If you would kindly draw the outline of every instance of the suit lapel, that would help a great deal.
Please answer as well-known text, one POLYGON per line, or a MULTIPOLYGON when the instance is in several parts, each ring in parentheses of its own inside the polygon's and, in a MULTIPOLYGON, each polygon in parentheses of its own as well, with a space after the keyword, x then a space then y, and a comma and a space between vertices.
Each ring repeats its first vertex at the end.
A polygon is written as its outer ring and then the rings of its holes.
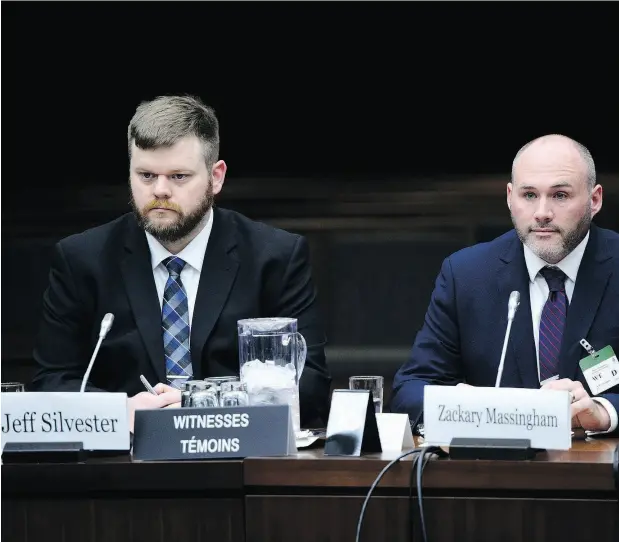
POLYGON ((236 276, 239 264, 235 250, 236 242, 236 224, 225 214, 214 207, 213 225, 203 263, 192 320, 191 335, 191 353, 194 378, 203 378, 202 372, 202 354, 204 346, 210 335, 219 317, 227 299, 236 276))
POLYGON ((151 363, 160 382, 165 382, 165 359, 162 336, 161 323, 161 311, 153 275, 150 252, 144 233, 138 226, 132 216, 129 225, 129 230, 125 247, 126 254, 121 263, 121 272, 133 314, 151 363))
MULTIPOLYGON (((578 342, 583 338, 586 338, 594 319, 611 275, 611 261, 612 255, 601 236, 596 226, 592 224, 589 239, 579 268, 575 287, 569 307, 562 344, 560 359, 560 378, 577 379, 578 371, 578 361, 587 355, 578 342)), ((593 345, 594 348, 601 348, 607 345, 593 345)))
POLYGON ((506 251, 501 257, 498 272, 498 284, 501 313, 500 317, 504 325, 503 332, 507 325, 507 315, 508 301, 511 291, 520 291, 520 305, 513 320, 505 362, 506 366, 510 363, 509 351, 511 351, 524 387, 531 388, 538 388, 539 384, 531 312, 529 278, 523 252, 522 245, 514 232, 506 251))

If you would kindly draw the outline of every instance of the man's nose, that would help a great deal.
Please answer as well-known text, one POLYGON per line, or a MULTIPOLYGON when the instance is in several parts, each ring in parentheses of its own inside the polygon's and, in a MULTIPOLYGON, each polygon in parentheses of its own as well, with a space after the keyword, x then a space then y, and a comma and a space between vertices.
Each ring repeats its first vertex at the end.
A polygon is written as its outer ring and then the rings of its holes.
POLYGON ((540 198, 536 209, 534 215, 535 220, 538 222, 548 222, 554 218, 552 207, 546 198, 540 198))
POLYGON ((170 185, 169 181, 165 175, 158 175, 157 178, 153 184, 153 194, 158 198, 167 198, 171 196, 170 185))

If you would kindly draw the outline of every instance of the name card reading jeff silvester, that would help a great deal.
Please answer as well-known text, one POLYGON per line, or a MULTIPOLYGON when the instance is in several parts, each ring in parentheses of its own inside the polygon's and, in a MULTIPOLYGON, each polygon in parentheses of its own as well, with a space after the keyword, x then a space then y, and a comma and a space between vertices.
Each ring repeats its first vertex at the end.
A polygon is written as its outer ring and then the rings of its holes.
POLYGON ((297 451, 289 405, 254 405, 256 406, 221 408, 183 408, 173 409, 139 410, 135 411, 133 454, 136 460, 170 460, 220 458, 242 458, 250 456, 279 456, 288 455, 297 451))
POLYGON ((103 450, 126 451, 130 450, 130 433, 128 425, 127 402, 127 395, 122 393, 88 392, 25 392, 23 393, 3 393, 1 398, 2 440, 2 448, 6 442, 21 443, 46 443, 83 442, 83 450, 103 450))
POLYGON ((429 385, 424 388, 424 416, 425 440, 432 445, 449 445, 453 438, 522 439, 530 439, 532 448, 555 450, 568 450, 571 446, 571 429, 570 398, 567 391, 511 388, 448 386, 439 386, 429 385))

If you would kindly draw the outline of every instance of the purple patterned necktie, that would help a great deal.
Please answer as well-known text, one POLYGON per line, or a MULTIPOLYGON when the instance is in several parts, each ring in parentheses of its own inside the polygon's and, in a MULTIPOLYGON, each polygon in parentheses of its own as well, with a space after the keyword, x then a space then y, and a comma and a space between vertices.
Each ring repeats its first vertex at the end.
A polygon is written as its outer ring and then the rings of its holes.
POLYGON ((559 356, 567 314, 568 301, 565 290, 565 283, 566 275, 559 268, 544 267, 540 272, 548 284, 550 292, 542 312, 539 331, 539 346, 540 382, 559 374, 559 356))

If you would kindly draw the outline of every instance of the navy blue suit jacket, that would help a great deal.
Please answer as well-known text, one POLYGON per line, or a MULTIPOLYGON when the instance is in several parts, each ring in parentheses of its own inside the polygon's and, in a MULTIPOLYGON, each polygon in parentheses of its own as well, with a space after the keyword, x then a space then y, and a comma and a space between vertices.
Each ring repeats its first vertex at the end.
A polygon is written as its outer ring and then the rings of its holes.
MULTIPOLYGON (((529 293, 529 280, 522 244, 513 230, 492 241, 463 249, 453 254, 444 261, 433 292, 423 327, 416 336, 409 361, 403 365, 395 375, 391 411, 407 413, 416 420, 423 408, 423 390, 425 385, 455 385, 463 381, 474 386, 494 387, 507 324, 507 304, 510 293, 516 289, 521 295, 521 302, 513 322, 501 382, 501 387, 539 388, 529 293)), ((584 337, 596 350, 610 344, 619 355, 619 233, 592 225, 589 239, 578 273, 574 291, 569 308, 560 356, 560 377, 580 381, 589 394, 589 389, 578 362, 588 355, 579 342, 584 337)), ((599 395, 608 399, 619 413, 619 385, 599 395)))

